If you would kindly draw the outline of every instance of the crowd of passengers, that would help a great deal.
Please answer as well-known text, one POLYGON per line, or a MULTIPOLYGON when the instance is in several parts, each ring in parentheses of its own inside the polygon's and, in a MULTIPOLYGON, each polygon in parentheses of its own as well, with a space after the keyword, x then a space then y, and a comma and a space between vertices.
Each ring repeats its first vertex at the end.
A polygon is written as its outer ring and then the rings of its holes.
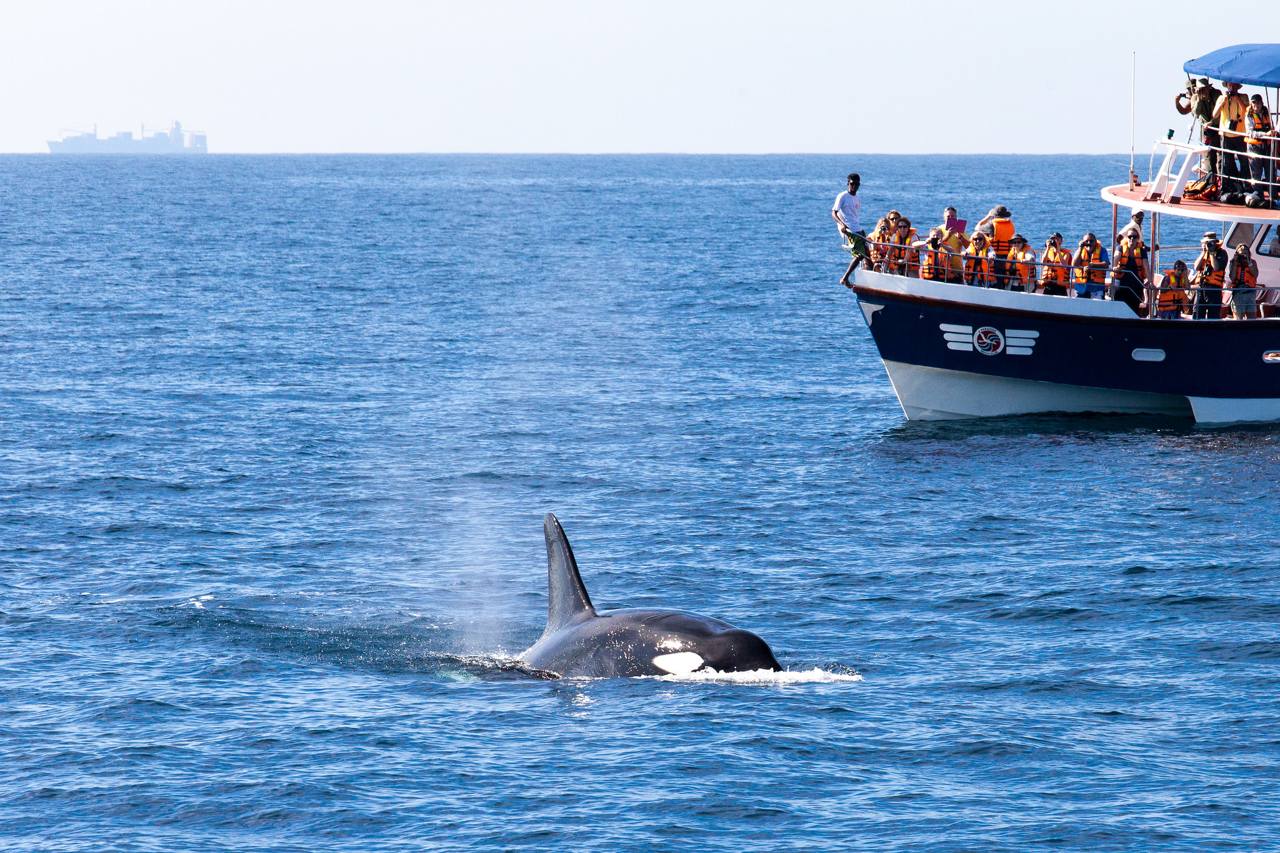
MULTIPOLYGON (((1077 298, 1109 298, 1126 303, 1138 316, 1147 316, 1146 287, 1150 254, 1142 236, 1143 211, 1137 211, 1116 236, 1114 260, 1095 234, 1087 231, 1071 250, 1060 233, 1050 235, 1039 254, 1015 227, 1010 209, 1002 205, 995 207, 967 234, 955 208, 945 208, 941 225, 931 228, 922 240, 909 219, 894 209, 887 213, 866 238, 867 261, 872 270, 935 281, 1077 298)), ((1204 233, 1200 254, 1190 268, 1180 259, 1164 271, 1154 292, 1156 315, 1161 318, 1258 318, 1258 265, 1243 242, 1229 253, 1213 231, 1204 233)))

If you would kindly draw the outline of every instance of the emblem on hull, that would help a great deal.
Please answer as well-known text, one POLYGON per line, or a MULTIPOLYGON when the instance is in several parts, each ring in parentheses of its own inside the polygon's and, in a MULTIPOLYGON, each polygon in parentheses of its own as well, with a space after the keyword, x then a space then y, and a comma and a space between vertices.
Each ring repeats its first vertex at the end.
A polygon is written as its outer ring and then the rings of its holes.
POLYGON ((989 326, 980 327, 975 330, 971 325, 939 324, 948 349, 956 351, 971 352, 976 351, 984 355, 993 356, 1002 354, 1013 355, 1032 355, 1039 331, 1010 329, 1002 331, 989 326))

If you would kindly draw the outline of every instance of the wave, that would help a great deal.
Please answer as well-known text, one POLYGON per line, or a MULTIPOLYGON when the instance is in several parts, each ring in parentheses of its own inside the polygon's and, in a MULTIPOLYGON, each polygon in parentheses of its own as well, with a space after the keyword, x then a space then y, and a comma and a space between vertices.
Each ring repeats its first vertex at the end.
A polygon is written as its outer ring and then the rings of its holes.
POLYGON ((772 686, 777 685, 838 683, 860 682, 864 679, 858 672, 837 672, 816 667, 808 670, 758 670, 734 672, 722 672, 714 670, 702 670, 687 674, 656 676, 650 678, 671 682, 706 682, 772 686))

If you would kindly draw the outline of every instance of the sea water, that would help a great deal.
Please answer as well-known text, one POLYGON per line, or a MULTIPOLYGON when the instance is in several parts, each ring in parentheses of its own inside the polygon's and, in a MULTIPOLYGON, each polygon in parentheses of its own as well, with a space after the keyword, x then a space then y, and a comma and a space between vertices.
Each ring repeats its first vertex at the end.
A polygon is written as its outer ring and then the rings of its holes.
POLYGON ((1184 421, 1108 417, 1024 418, 937 424, 905 423, 851 293, 836 284, 847 263, 828 211, 849 170, 862 172, 865 222, 895 207, 925 232, 951 203, 972 223, 1001 202, 1037 248, 1049 231, 1108 234, 1111 216, 1096 189, 1126 179, 1127 157, 209 157, 200 159, 3 157, 0 166, 0 845, 5 850, 295 850, 1262 849, 1280 846, 1280 558, 1276 548, 1280 436, 1273 428, 1201 430, 1184 421), (775 677, 553 681, 529 676, 511 660, 542 631, 546 582, 541 516, 550 510, 564 522, 596 606, 670 606, 721 617, 764 636, 791 674, 775 677))

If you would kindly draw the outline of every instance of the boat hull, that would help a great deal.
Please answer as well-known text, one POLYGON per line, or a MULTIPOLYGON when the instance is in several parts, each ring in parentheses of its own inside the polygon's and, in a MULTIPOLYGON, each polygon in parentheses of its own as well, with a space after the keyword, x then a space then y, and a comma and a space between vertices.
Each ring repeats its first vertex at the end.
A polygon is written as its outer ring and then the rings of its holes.
POLYGON ((859 271, 854 289, 904 412, 909 419, 946 419, 1058 412, 1153 413, 1191 417, 1202 424, 1280 421, 1280 320, 1231 321, 1154 320, 1136 317, 1121 303, 986 290, 859 271))

